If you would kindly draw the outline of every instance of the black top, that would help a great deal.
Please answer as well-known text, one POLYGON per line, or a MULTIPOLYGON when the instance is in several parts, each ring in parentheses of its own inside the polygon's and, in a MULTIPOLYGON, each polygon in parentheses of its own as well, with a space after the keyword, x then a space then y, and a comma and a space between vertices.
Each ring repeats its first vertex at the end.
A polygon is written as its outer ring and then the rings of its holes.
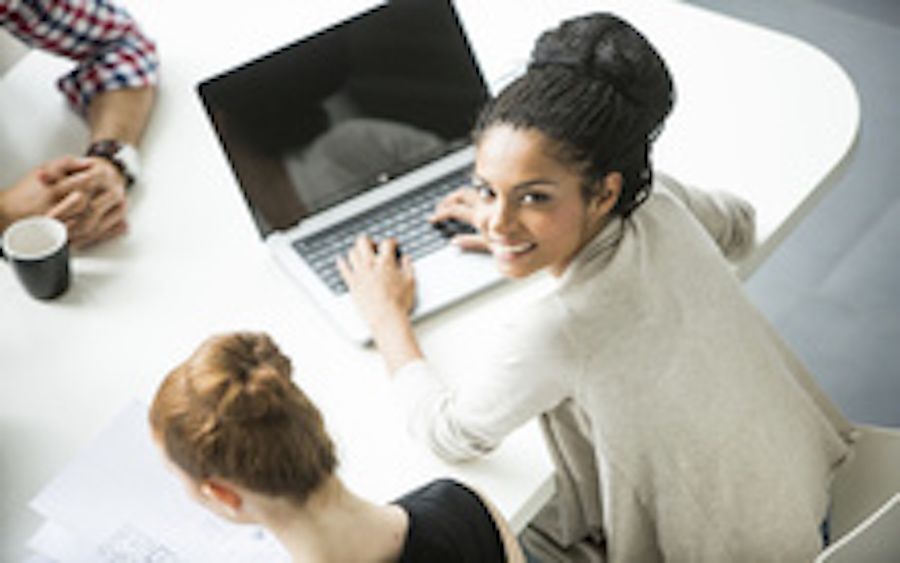
POLYGON ((426 485, 394 501, 409 514, 409 527, 399 563, 429 563, 506 562, 506 557, 499 531, 487 508, 475 493, 460 483, 445 478, 426 485))

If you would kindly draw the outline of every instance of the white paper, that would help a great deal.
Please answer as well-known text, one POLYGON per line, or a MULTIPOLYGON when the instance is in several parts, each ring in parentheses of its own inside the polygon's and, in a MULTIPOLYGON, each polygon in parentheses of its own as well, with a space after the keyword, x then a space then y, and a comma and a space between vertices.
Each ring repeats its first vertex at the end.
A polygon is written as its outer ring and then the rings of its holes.
POLYGON ((28 543, 28 547, 40 554, 33 557, 28 563, 36 563, 41 560, 54 563, 87 563, 99 561, 97 546, 84 541, 56 522, 46 521, 28 543))
POLYGON ((135 400, 117 416, 84 451, 32 500, 31 506, 56 526, 66 531, 83 545, 96 546, 95 561, 171 563, 175 561, 228 563, 249 561, 286 562, 290 560, 283 548, 263 528, 230 524, 191 501, 177 477, 169 473, 151 440, 146 407, 135 400))

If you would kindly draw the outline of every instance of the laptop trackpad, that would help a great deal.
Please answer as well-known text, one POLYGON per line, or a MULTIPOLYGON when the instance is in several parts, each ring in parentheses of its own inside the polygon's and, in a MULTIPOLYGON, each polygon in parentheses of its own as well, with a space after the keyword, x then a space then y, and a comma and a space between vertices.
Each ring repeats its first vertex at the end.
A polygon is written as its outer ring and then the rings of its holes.
POLYGON ((417 304, 412 317, 418 318, 436 311, 459 300, 463 296, 485 289, 495 284, 503 279, 490 254, 480 252, 464 251, 454 246, 448 246, 441 250, 417 260, 414 264, 417 282, 417 304))

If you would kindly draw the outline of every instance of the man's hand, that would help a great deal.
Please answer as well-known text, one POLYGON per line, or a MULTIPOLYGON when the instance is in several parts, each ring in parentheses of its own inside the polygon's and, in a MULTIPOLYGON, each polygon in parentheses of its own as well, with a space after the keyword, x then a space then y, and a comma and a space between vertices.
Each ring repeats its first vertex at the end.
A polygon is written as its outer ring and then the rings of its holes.
POLYGON ((24 217, 39 215, 49 215, 59 219, 66 223, 69 228, 84 211, 89 199, 85 193, 65 193, 55 190, 50 181, 51 175, 47 170, 61 166, 63 161, 69 157, 47 163, 32 170, 10 188, 0 191, 0 232, 13 222, 24 217))
POLYGON ((35 215, 47 215, 61 220, 67 226, 71 246, 81 248, 92 245, 122 233, 126 230, 125 214, 126 210, 125 189, 125 179, 114 165, 100 158, 83 158, 67 156, 46 163, 32 170, 10 188, 0 192, 0 231, 19 218, 35 215))
POLYGON ((52 191, 63 198, 75 193, 83 194, 87 199, 79 214, 62 218, 67 225, 71 244, 76 248, 82 248, 93 245, 123 233, 127 230, 126 214, 127 206, 125 191, 126 179, 118 168, 106 159, 95 157, 68 157, 56 160, 44 167, 44 180, 49 183, 52 191))

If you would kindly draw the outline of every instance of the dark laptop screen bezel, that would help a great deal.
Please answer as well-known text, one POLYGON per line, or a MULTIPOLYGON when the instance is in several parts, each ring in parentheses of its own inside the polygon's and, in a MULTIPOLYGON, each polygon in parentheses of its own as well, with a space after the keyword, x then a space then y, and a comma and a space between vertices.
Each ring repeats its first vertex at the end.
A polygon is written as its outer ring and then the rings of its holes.
MULTIPOLYGON (((292 199, 293 188, 280 162, 285 147, 304 146, 335 119, 315 104, 338 91, 354 98, 355 107, 363 107, 366 117, 395 120, 437 133, 446 143, 427 158, 435 158, 468 143, 470 131, 479 110, 489 98, 488 89, 451 0, 393 0, 203 81, 196 88, 261 236, 291 227, 310 214, 299 197, 292 199)), ((421 155, 411 162, 395 163, 359 184, 362 192, 422 165, 421 155)))

